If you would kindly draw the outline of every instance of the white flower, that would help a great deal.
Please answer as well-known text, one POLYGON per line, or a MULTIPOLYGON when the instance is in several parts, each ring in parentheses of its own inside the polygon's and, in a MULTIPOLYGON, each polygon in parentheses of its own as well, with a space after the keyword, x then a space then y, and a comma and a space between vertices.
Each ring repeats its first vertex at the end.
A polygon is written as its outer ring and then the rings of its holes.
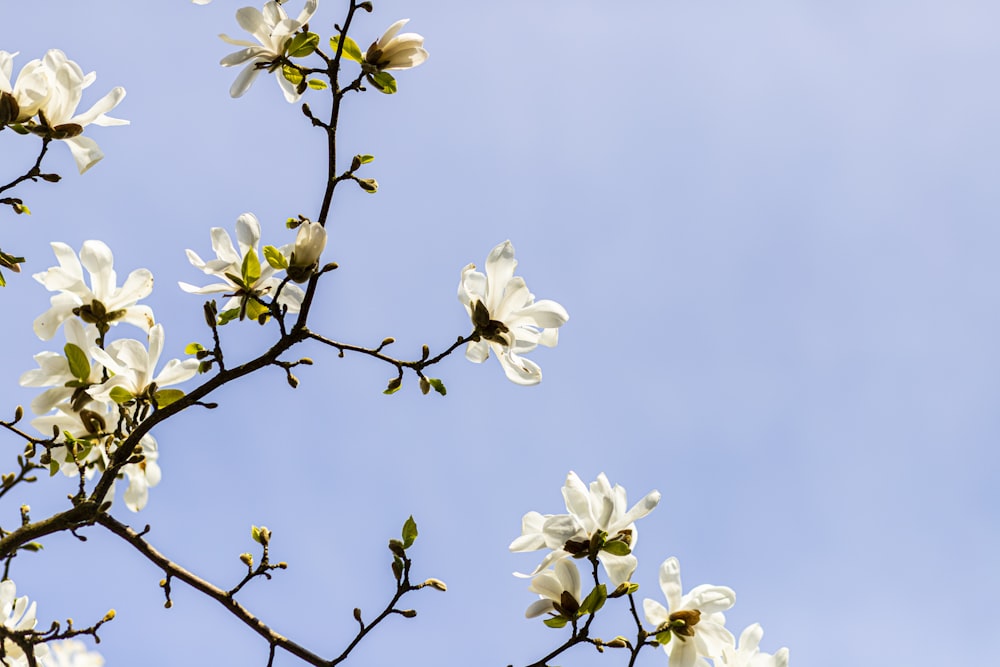
MULTIPOLYGON (((115 340, 104 349, 94 348, 91 353, 111 373, 111 377, 104 383, 87 391, 98 401, 114 400, 119 403, 134 397, 148 399, 159 398, 164 387, 182 382, 196 375, 199 363, 197 359, 192 358, 183 360, 171 359, 158 374, 154 373, 163 350, 164 332, 162 325, 156 324, 150 329, 148 350, 141 342, 133 339, 115 340), (155 385, 156 393, 149 397, 150 390, 155 385)), ((161 407, 167 402, 162 399, 161 407)))
POLYGON ((304 282, 308 280, 318 267, 320 257, 326 246, 327 240, 327 233, 324 227, 319 223, 307 220, 300 225, 292 251, 287 272, 290 277, 297 282, 304 282))
MULTIPOLYGON (((183 282, 178 283, 182 290, 195 294, 228 293, 231 297, 223 307, 223 311, 239 308, 242 314, 246 311, 254 320, 258 310, 267 311, 255 300, 265 296, 280 285, 281 280, 274 276, 274 268, 267 262, 260 263, 257 247, 261 233, 260 223, 252 213, 245 213, 238 218, 236 226, 237 239, 240 251, 235 250, 228 232, 220 228, 212 228, 211 233, 212 243, 217 259, 206 262, 194 251, 187 249, 187 256, 191 264, 205 273, 219 278, 223 281, 200 287, 183 282), (252 261, 259 272, 258 277, 248 285, 242 285, 244 259, 252 252, 252 261)), ((291 313, 298 312, 305 293, 296 285, 285 284, 277 301, 291 313)), ((287 257, 288 246, 278 249, 287 257)))
POLYGON ((562 305, 550 300, 534 301, 534 295, 529 292, 523 278, 513 276, 516 265, 513 246, 508 240, 494 248, 486 259, 486 275, 475 271, 475 264, 468 264, 462 271, 457 297, 465 307, 475 327, 477 339, 468 344, 466 355, 469 360, 480 363, 487 359, 492 347, 509 380, 521 385, 534 385, 541 381, 541 370, 537 365, 521 356, 539 345, 554 347, 557 343, 558 329, 570 318, 562 305))
POLYGON ((637 565, 636 559, 630 552, 639 537, 634 522, 650 513, 657 505, 661 496, 657 490, 651 492, 628 510, 626 490, 619 485, 611 486, 605 474, 601 473, 588 488, 574 472, 569 472, 562 492, 569 514, 553 515, 542 515, 536 512, 529 512, 522 518, 522 535, 510 544, 510 551, 522 552, 548 548, 552 550, 531 575, 537 574, 551 563, 588 550, 593 536, 598 533, 604 533, 607 546, 597 554, 613 585, 617 586, 629 580, 637 565))
MULTIPOLYGON (((77 464, 83 465, 88 479, 94 474, 95 469, 93 464, 106 457, 100 437, 107 434, 109 426, 113 429, 118 417, 117 410, 113 414, 109 403, 92 402, 86 409, 76 410, 68 403, 59 404, 54 413, 35 418, 31 423, 34 428, 47 436, 53 435, 54 428, 57 433, 55 440, 59 444, 51 448, 49 452, 51 462, 58 467, 60 472, 69 477, 76 477, 80 471, 77 464), (65 441, 66 432, 73 438, 94 445, 85 451, 78 449, 71 452, 65 441)), ((86 446, 78 444, 78 448, 86 446)))
MULTIPOLYGON (((39 368, 25 372, 21 377, 19 382, 21 386, 34 387, 51 387, 32 400, 31 407, 35 414, 44 414, 50 411, 60 402, 69 399, 77 409, 84 408, 92 399, 85 391, 87 386, 103 382, 103 366, 91 363, 88 378, 79 378, 73 373, 67 355, 46 351, 33 356, 39 368)), ((94 346, 99 334, 95 325, 86 324, 75 318, 71 318, 65 322, 64 332, 68 341, 64 351, 71 345, 90 362, 93 358, 89 351, 94 346)))
POLYGON ((421 35, 414 33, 397 34, 410 19, 403 19, 392 24, 378 40, 372 43, 365 55, 365 62, 379 70, 400 70, 415 67, 426 61, 429 53, 422 47, 424 39, 421 35))
POLYGON ((102 667, 105 661, 99 653, 87 650, 86 644, 74 638, 45 644, 50 650, 48 655, 39 660, 40 667, 102 667))
POLYGON ((576 617, 576 612, 583 600, 581 593, 581 581, 578 567, 570 560, 559 560, 552 569, 543 571, 533 578, 528 589, 540 595, 540 599, 529 606, 525 613, 526 618, 536 617, 546 613, 550 613, 571 619, 576 617), (573 601, 566 600, 564 595, 568 593, 573 601), (563 605, 568 602, 570 609, 563 605))
MULTIPOLYGON (((6 579, 0 582, 0 620, 7 630, 21 632, 32 630, 36 625, 36 605, 33 601, 29 606, 28 596, 16 597, 16 585, 12 580, 6 579)), ((24 651, 13 641, 9 639, 3 639, 3 646, 5 657, 9 664, 24 665, 28 664, 24 651)), ((37 645, 34 650, 34 656, 39 657, 48 652, 44 645, 37 645)))
MULTIPOLYGON (((121 468, 129 483, 123 497, 126 507, 133 512, 139 512, 146 506, 148 499, 148 489, 157 485, 161 478, 161 471, 158 465, 158 448, 156 440, 151 436, 147 434, 141 440, 134 453, 143 455, 144 459, 138 463, 130 463, 121 468)), ((113 491, 108 494, 113 496, 113 491)))
POLYGON ((274 72, 286 99, 290 103, 298 100, 300 96, 295 86, 284 77, 280 67, 274 68, 268 66, 285 55, 285 49, 292 36, 305 25, 316 11, 318 0, 306 0, 305 7, 296 19, 290 19, 280 3, 272 0, 266 3, 261 11, 253 7, 243 7, 236 12, 236 19, 240 26, 255 37, 259 43, 234 39, 225 34, 219 35, 225 42, 244 48, 225 57, 219 62, 223 66, 228 67, 247 63, 234 82, 230 90, 231 97, 241 97, 250 87, 262 69, 274 72))
POLYGON ((106 333, 109 325, 124 321, 137 326, 147 332, 153 324, 153 314, 149 307, 136 305, 137 301, 152 293, 153 275, 146 269, 139 269, 132 272, 120 289, 116 284, 117 277, 113 267, 113 254, 103 242, 90 240, 83 243, 79 258, 67 244, 56 242, 51 244, 59 265, 32 276, 50 291, 61 292, 50 299, 51 308, 34 321, 34 331, 43 340, 51 339, 59 325, 77 313, 85 322, 96 324, 99 330, 106 333), (90 288, 84 281, 82 267, 86 268, 90 275, 90 288))
POLYGON ((13 54, 0 51, 0 91, 11 93, 20 106, 18 122, 26 122, 38 114, 38 123, 28 126, 36 132, 64 141, 68 145, 81 175, 104 157, 95 140, 82 136, 83 128, 91 124, 102 126, 127 125, 128 121, 107 116, 125 97, 125 90, 121 87, 114 88, 85 112, 77 113, 83 90, 96 80, 96 73, 85 74, 77 63, 68 59, 62 51, 53 49, 48 51, 42 60, 34 60, 25 65, 14 84, 10 80, 13 54))
POLYGON ((787 648, 781 648, 775 655, 759 652, 759 644, 764 632, 760 625, 755 623, 744 629, 740 636, 738 648, 734 646, 727 646, 722 649, 722 663, 727 667, 788 667, 789 652, 787 648))
POLYGON ((722 612, 732 607, 735 601, 735 593, 729 587, 701 585, 682 595, 679 561, 673 557, 664 561, 660 569, 659 578, 660 586, 668 604, 667 608, 655 600, 644 598, 643 607, 647 621, 655 626, 655 633, 670 632, 670 640, 662 645, 669 656, 669 667, 694 667, 703 658, 720 658, 724 649, 734 644, 734 637, 724 626, 725 618, 722 612))

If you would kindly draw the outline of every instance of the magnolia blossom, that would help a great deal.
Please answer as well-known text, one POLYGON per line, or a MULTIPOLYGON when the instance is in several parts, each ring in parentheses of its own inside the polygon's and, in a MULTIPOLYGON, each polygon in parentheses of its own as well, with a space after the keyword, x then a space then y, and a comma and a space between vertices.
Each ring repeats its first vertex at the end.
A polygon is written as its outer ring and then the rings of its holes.
POLYGON ((86 111, 77 113, 83 90, 96 80, 96 73, 85 74, 77 63, 68 59, 62 51, 54 49, 48 51, 42 60, 34 60, 25 65, 14 84, 10 80, 13 54, 0 51, 0 91, 11 93, 20 107, 17 121, 25 122, 37 115, 39 125, 49 130, 54 138, 64 141, 68 145, 81 175, 104 157, 95 140, 82 136, 83 128, 91 124, 102 126, 125 125, 128 121, 107 116, 125 97, 125 89, 117 86, 86 111))
POLYGON ((410 19, 403 19, 392 24, 378 40, 372 43, 365 55, 365 62, 377 70, 400 70, 415 67, 426 61, 429 53, 422 47, 424 38, 416 33, 409 33, 397 34, 410 19))
POLYGON ((723 648, 721 663, 728 667, 788 667, 789 653, 788 648, 782 648, 773 655, 760 652, 759 645, 763 635, 763 631, 760 625, 756 623, 744 629, 740 636, 738 646, 727 646, 723 648))
POLYGON ((521 385, 534 385, 541 381, 541 370, 537 365, 521 356, 539 345, 553 347, 557 344, 558 328, 569 320, 568 312, 559 304, 550 300, 535 301, 522 278, 513 276, 517 263, 514 257, 514 249, 509 240, 494 247, 486 259, 486 275, 475 271, 475 264, 468 264, 462 271, 458 291, 458 298, 465 307, 475 327, 475 339, 468 344, 466 354, 468 359, 477 363, 485 361, 493 349, 509 380, 521 385))
POLYGON ((682 591, 679 561, 672 556, 662 563, 659 575, 660 586, 667 602, 668 608, 653 599, 644 599, 643 607, 647 621, 655 626, 655 633, 671 632, 670 641, 662 645, 669 656, 669 667, 694 667, 704 657, 716 658, 722 656, 723 650, 735 644, 733 636, 724 626, 725 618, 722 612, 732 607, 735 601, 735 593, 728 587, 708 585, 699 585, 684 595, 682 591))
MULTIPOLYGON (((592 537, 599 532, 605 534, 607 542, 621 543, 617 550, 630 552, 637 542, 638 536, 634 522, 650 513, 657 505, 661 496, 658 491, 652 491, 628 510, 626 490, 619 485, 611 486, 605 474, 601 473, 588 488, 574 472, 569 472, 562 491, 568 514, 544 515, 537 512, 529 512, 522 518, 522 535, 510 544, 510 551, 523 552, 547 548, 552 550, 530 576, 537 574, 550 564, 582 552, 589 547, 592 537)), ((613 585, 617 586, 629 580, 638 563, 632 553, 616 554, 602 549, 598 556, 613 585)))
MULTIPOLYGON (((31 401, 31 408, 35 414, 44 414, 50 411, 60 402, 70 400, 76 405, 83 407, 93 399, 85 393, 85 385, 100 384, 103 380, 103 368, 98 364, 90 363, 90 373, 86 379, 79 378, 72 372, 67 355, 46 351, 33 356, 39 368, 25 372, 19 380, 20 386, 35 387, 51 387, 31 401)), ((74 317, 66 321, 64 329, 68 345, 75 346, 90 362, 93 358, 89 351, 94 345, 99 336, 96 326, 87 324, 74 317)))
POLYGON ((34 419, 30 422, 34 428, 47 436, 57 433, 55 439, 56 445, 49 450, 50 460, 64 476, 77 477, 83 465, 85 477, 89 479, 95 472, 94 464, 107 458, 102 442, 97 438, 106 434, 109 426, 113 429, 118 417, 117 411, 112 412, 111 403, 92 402, 86 409, 75 410, 70 403, 59 404, 54 412, 34 419), (88 451, 71 451, 66 443, 66 433, 76 439, 94 444, 88 451))
MULTIPOLYGON (((123 500, 127 508, 134 512, 139 512, 145 507, 148 501, 148 489, 157 485, 161 478, 161 471, 158 465, 158 448, 156 440, 151 436, 147 434, 140 441, 135 453, 143 455, 143 460, 137 463, 128 463, 121 469, 129 484, 123 496, 123 500)), ((108 495, 113 498, 113 490, 108 495)))
POLYGON ((564 599, 564 594, 568 593, 577 609, 583 599, 581 592, 581 580, 578 568, 571 560, 561 560, 556 562, 552 569, 543 571, 533 578, 528 589, 540 595, 540 599, 529 606, 525 613, 526 618, 536 617, 546 613, 551 613, 571 618, 575 616, 576 609, 566 609, 563 602, 570 602, 564 599))
MULTIPOLYGON (((244 286, 233 280, 233 277, 241 277, 243 262, 248 253, 253 251, 255 257, 259 257, 257 249, 261 233, 260 223, 252 213, 245 213, 238 218, 236 225, 237 240, 240 250, 236 250, 228 233, 221 228, 212 228, 211 233, 212 245, 218 259, 205 262, 195 251, 187 250, 187 256, 191 264, 205 273, 216 277, 223 281, 199 287, 183 282, 178 283, 182 290, 195 294, 228 293, 231 297, 223 307, 223 311, 238 308, 245 299, 265 296, 280 285, 281 280, 274 276, 275 269, 268 263, 257 260, 260 265, 260 275, 250 286, 244 286)), ((297 285, 285 284, 278 298, 279 304, 287 307, 288 312, 298 312, 305 294, 297 285)), ((286 257, 290 249, 286 246, 279 249, 286 257)))
POLYGON ((290 19, 280 3, 272 0, 266 3, 261 11, 253 7, 243 7, 236 12, 236 19, 240 26, 255 37, 258 43, 245 40, 234 39, 224 34, 219 35, 227 43, 244 48, 223 58, 219 63, 225 67, 246 64, 230 88, 230 95, 235 98, 242 96, 250 87, 263 68, 274 73, 287 101, 291 103, 297 101, 300 95, 295 86, 285 78, 280 67, 270 66, 285 55, 285 49, 292 36, 304 26, 316 11, 318 0, 306 0, 305 7, 296 19, 290 19))
POLYGON ((156 324, 150 329, 148 350, 141 342, 133 339, 122 339, 113 341, 104 349, 94 348, 91 353, 111 373, 111 377, 104 383, 87 391, 98 401, 105 401, 113 400, 117 394, 116 389, 122 389, 131 397, 146 397, 153 384, 157 391, 167 386, 182 382, 194 376, 197 372, 199 361, 193 358, 183 360, 171 359, 158 374, 154 373, 163 350, 164 334, 162 325, 156 324))
POLYGON ((318 267, 320 257, 326 246, 327 240, 327 233, 324 227, 319 223, 307 220, 299 226, 295 242, 292 251, 287 272, 290 277, 297 282, 304 282, 308 280, 318 267))
POLYGON ((153 324, 153 313, 149 307, 136 305, 138 300, 151 294, 154 276, 146 269, 138 269, 132 272, 121 287, 116 286, 117 277, 113 267, 112 251, 102 241, 88 240, 82 246, 79 256, 66 244, 57 242, 51 244, 59 265, 32 276, 50 291, 61 292, 50 299, 50 309, 37 318, 34 323, 34 331, 43 340, 50 340, 59 326, 77 312, 85 322, 96 324, 99 330, 106 332, 110 324, 127 322, 148 331, 153 324), (84 281, 82 268, 86 267, 90 275, 90 288, 84 281))
MULTIPOLYGON (((16 585, 12 580, 6 579, 0 582, 0 620, 7 630, 18 632, 22 632, 34 629, 36 625, 36 605, 33 601, 29 606, 28 596, 16 597, 16 585)), ((7 664, 28 665, 27 657, 21 647, 10 639, 3 639, 3 647, 7 664)), ((44 656, 47 652, 45 645, 36 645, 33 654, 37 657, 44 656)))
POLYGON ((45 644, 50 649, 49 653, 38 661, 41 667, 102 667, 105 661, 99 653, 92 651, 88 651, 84 643, 74 638, 45 644))

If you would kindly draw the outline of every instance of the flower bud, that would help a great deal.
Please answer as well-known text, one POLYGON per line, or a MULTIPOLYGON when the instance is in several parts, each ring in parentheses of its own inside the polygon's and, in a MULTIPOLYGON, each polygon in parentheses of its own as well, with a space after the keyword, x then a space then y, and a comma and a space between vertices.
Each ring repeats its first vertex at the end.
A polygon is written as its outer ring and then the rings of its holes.
POLYGON ((253 556, 249 553, 244 552, 240 554, 239 559, 248 567, 252 567, 253 563, 253 556))
POLYGON ((301 283, 306 282, 316 270, 320 257, 326 246, 327 240, 327 233, 324 227, 319 223, 311 221, 306 221, 299 226, 297 235, 287 271, 290 278, 296 282, 301 283))
POLYGON ((428 578, 424 583, 425 586, 429 586, 439 591, 446 592, 447 588, 446 584, 442 581, 438 579, 432 578, 428 578))

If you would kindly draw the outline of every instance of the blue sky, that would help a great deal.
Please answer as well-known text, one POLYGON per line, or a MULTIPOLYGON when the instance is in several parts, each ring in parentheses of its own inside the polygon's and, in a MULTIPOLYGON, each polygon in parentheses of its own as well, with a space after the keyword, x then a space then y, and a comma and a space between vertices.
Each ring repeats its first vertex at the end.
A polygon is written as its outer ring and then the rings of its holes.
MULTIPOLYGON (((237 582, 253 522, 273 529, 272 555, 292 566, 272 581, 250 584, 243 601, 282 633, 325 654, 335 655, 354 632, 353 607, 373 616, 390 593, 386 542, 412 512, 420 526, 415 573, 448 581, 448 594, 415 593, 416 620, 395 620, 359 649, 356 664, 526 663, 562 642, 562 635, 522 616, 534 596, 510 572, 534 567, 536 556, 507 553, 525 511, 563 512, 559 489, 571 469, 589 481, 603 470, 636 500, 654 487, 664 494, 659 508, 639 524, 640 595, 659 598, 656 569, 667 556, 679 556, 686 586, 712 582, 737 590, 730 628, 762 623, 765 651, 788 645, 797 666, 980 663, 1000 592, 998 533, 999 247, 996 6, 987 2, 631 2, 377 2, 352 32, 365 45, 400 17, 425 36, 429 62, 399 75, 400 94, 352 97, 342 117, 342 154, 372 153, 379 194, 338 191, 326 258, 341 264, 319 298, 312 328, 340 340, 368 345, 393 335, 400 356, 417 356, 422 343, 440 350, 470 327, 454 293, 461 268, 509 237, 531 291, 564 304, 571 316, 557 348, 534 353, 545 380, 527 390, 509 383, 494 360, 476 367, 457 354, 439 367, 449 396, 421 396, 412 382, 392 398, 380 394, 392 370, 316 347, 293 392, 276 369, 218 392, 219 410, 185 414, 157 430, 164 477, 141 516, 115 509, 175 560, 223 586, 237 582)), ((57 348, 37 340, 29 323, 47 307, 48 294, 27 276, 52 264, 48 242, 101 238, 114 249, 119 275, 147 266, 158 281, 148 302, 166 329, 168 356, 206 335, 199 298, 179 291, 176 281, 200 282, 183 249, 210 255, 209 230, 252 210, 263 222, 265 242, 287 243, 284 218, 318 211, 324 155, 320 136, 266 77, 239 101, 227 95, 236 71, 216 65, 231 49, 216 34, 239 36, 231 2, 81 3, 52 0, 0 25, 0 49, 21 52, 16 67, 56 46, 98 77, 85 103, 122 84, 129 95, 113 115, 132 120, 128 128, 88 128, 108 157, 82 177, 61 145, 46 164, 65 180, 19 189, 34 215, 5 221, 1 245, 26 253, 30 261, 0 296, 8 304, 2 393, 9 410, 34 396, 16 383, 36 352, 57 348)), ((163 610, 158 572, 113 537, 91 529, 86 545, 61 535, 11 570, 20 592, 39 600, 39 618, 89 620, 118 609, 100 647, 110 665, 265 664, 267 647, 211 602, 177 584, 172 610, 163 610)), ((38 515, 64 507, 67 479, 42 480, 5 510, 0 524, 14 524, 22 501, 38 515)), ((247 325, 224 329, 232 359, 266 348, 272 332, 247 325)), ((31 159, 32 141, 3 134, 4 176, 31 159)), ((558 664, 623 664, 623 657, 577 649, 558 664)), ((327 38, 343 10, 324 0, 311 28, 327 38)), ((629 627, 615 611, 596 630, 608 639, 629 627)), ((665 656, 649 650, 641 665, 665 664, 665 656)))

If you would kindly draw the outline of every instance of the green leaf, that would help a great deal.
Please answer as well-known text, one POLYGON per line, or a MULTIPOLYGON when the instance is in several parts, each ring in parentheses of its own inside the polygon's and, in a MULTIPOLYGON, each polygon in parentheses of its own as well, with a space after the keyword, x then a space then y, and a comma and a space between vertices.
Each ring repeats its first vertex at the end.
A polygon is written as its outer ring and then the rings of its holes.
POLYGON ((567 618, 561 616, 549 618, 544 620, 544 624, 551 628, 562 628, 566 626, 568 622, 567 618))
POLYGON ((448 393, 444 384, 440 379, 436 378, 427 378, 428 381, 432 388, 438 393, 443 396, 444 396, 448 393))
POLYGON ((357 156, 358 159, 361 164, 368 164, 374 160, 374 156, 366 154, 361 155, 357 156))
POLYGON ((287 269, 288 265, 288 260, 275 246, 267 245, 262 249, 266 260, 271 267, 277 270, 287 269))
POLYGON ((243 260, 241 270, 244 285, 248 288, 252 287, 260 277, 261 273, 261 267, 257 253, 254 248, 250 248, 243 260))
POLYGON ((327 83, 319 79, 311 79, 307 81, 308 87, 314 90, 324 90, 328 87, 327 83))
POLYGON ((257 320, 262 315, 270 314, 269 307, 254 300, 249 300, 246 309, 246 316, 253 320, 257 320))
POLYGON ((180 399, 185 395, 183 391, 178 389, 164 389, 155 392, 154 399, 158 408, 163 408, 175 402, 180 399))
MULTIPOLYGON (((344 39, 343 56, 358 63, 363 63, 363 55, 358 45, 353 39, 348 36, 344 39)), ((334 35, 330 40, 331 48, 336 52, 339 41, 339 35, 334 35)))
POLYGON ((6 285, 6 281, 3 275, 2 271, 0 271, 0 287, 5 287, 6 285))
POLYGON ((310 32, 296 34, 289 42, 286 49, 288 57, 306 57, 314 52, 319 42, 320 35, 310 32))
POLYGON ((67 343, 64 347, 64 351, 69 364, 70 371, 74 377, 82 381, 88 380, 91 372, 91 365, 87 354, 79 347, 72 343, 67 343))
POLYGON ((672 634, 669 630, 655 634, 655 639, 659 644, 664 645, 669 643, 671 639, 672 634))
POLYGON ((418 535, 417 527, 412 515, 405 521, 402 530, 403 545, 404 549, 409 548, 415 541, 418 535))
POLYGON ((586 614, 592 614, 598 611, 604 604, 607 599, 607 592, 605 584, 599 584, 589 593, 580 606, 579 612, 581 615, 586 614))
POLYGON ((282 65, 282 74, 284 78, 294 85, 298 85, 303 81, 304 77, 302 73, 296 68, 290 65, 282 65))
POLYGON ((204 351, 205 349, 201 344, 196 342, 192 342, 187 345, 184 350, 185 354, 190 355, 194 355, 201 351, 204 351))
POLYGON ((397 92, 397 85, 396 81, 392 75, 385 71, 381 71, 373 74, 369 75, 368 80, 382 92, 386 94, 393 94, 397 92))
POLYGON ((239 317, 240 308, 234 308, 226 310, 219 314, 218 319, 218 324, 221 326, 226 324, 239 317))
POLYGON ((60 466, 59 462, 55 460, 51 460, 49 464, 49 471, 50 477, 54 476, 60 471, 60 466))
POLYGON ((123 404, 133 399, 135 397, 129 391, 122 387, 118 386, 112 388, 109 394, 111 399, 118 404, 123 404))
POLYGON ((628 555, 632 552, 629 547, 625 542, 617 540, 613 540, 608 542, 603 546, 602 550, 617 556, 623 556, 628 555))
POLYGON ((402 381, 400 377, 397 377, 390 380, 386 390, 382 393, 386 395, 391 395, 395 393, 400 389, 402 385, 402 381))

